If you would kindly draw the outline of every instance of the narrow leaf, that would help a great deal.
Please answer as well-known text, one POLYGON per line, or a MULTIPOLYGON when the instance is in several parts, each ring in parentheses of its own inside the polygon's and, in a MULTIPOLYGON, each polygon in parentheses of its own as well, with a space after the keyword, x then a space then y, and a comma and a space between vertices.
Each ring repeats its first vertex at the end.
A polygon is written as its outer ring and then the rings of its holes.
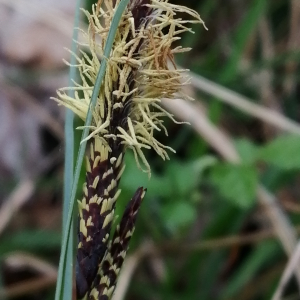
POLYGON ((254 203, 257 185, 258 177, 255 167, 246 165, 221 164, 213 168, 211 176, 212 181, 218 189, 221 195, 234 204, 239 206, 243 208, 247 208, 251 207, 254 203))

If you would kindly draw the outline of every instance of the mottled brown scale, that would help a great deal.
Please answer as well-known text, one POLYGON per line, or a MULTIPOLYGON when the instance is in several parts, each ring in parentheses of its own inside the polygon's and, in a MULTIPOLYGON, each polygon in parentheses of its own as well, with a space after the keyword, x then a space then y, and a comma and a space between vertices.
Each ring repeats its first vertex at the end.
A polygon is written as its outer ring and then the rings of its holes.
MULTIPOLYGON (((87 236, 80 232, 80 226, 78 226, 78 242, 83 245, 77 250, 76 276, 77 298, 79 299, 83 297, 91 286, 94 280, 98 270, 98 264, 103 258, 107 249, 107 241, 102 241, 111 230, 111 221, 104 228, 103 225, 105 218, 111 211, 106 211, 100 215, 100 213, 103 201, 99 204, 95 203, 90 203, 90 200, 95 194, 104 199, 113 198, 116 192, 117 188, 113 188, 108 194, 108 196, 104 196, 104 191, 116 175, 114 173, 110 174, 104 179, 99 174, 103 174, 111 167, 110 163, 107 159, 98 163, 100 164, 93 169, 93 161, 91 158, 89 161, 91 168, 91 172, 86 172, 86 181, 88 194, 86 200, 90 210, 82 209, 82 215, 86 223, 90 216, 93 224, 91 226, 87 226, 87 236), (97 176, 100 176, 99 181, 95 189, 91 186, 97 176), (91 240, 87 242, 87 238, 91 236, 91 240)), ((97 150, 94 157, 101 155, 97 150)))
POLYGON ((106 295, 102 295, 97 299, 102 300, 109 300, 109 297, 106 295))
MULTIPOLYGON (((109 159, 102 161, 100 161, 97 167, 93 168, 93 160, 90 158, 89 160, 91 168, 91 172, 87 172, 86 176, 86 180, 88 191, 88 199, 92 198, 95 194, 99 195, 103 195, 105 190, 111 182, 112 180, 116 178, 116 174, 119 170, 114 170, 114 172, 108 175, 103 179, 102 177, 104 173, 108 171, 111 167, 112 166, 109 161, 109 159), (92 186, 94 181, 97 176, 100 176, 100 179, 95 189, 92 186)), ((101 153, 95 150, 94 154, 95 158, 99 155, 101 158, 101 153)), ((115 189, 109 194, 114 195, 117 189, 116 187, 115 189)))
POLYGON ((104 290, 104 285, 108 289, 113 288, 114 290, 116 284, 118 275, 114 270, 114 268, 119 269, 121 268, 124 261, 124 258, 120 255, 122 252, 126 253, 128 249, 130 238, 131 240, 131 235, 127 236, 128 232, 133 232, 134 230, 137 214, 139 209, 146 190, 141 187, 135 193, 133 197, 128 204, 123 214, 120 224, 117 228, 113 236, 112 244, 108 250, 108 252, 101 265, 101 276, 104 277, 109 278, 109 285, 99 284, 100 276, 98 278, 97 276, 98 284, 95 280, 95 289, 99 292, 98 299, 96 299, 92 296, 90 296, 90 300, 100 300, 104 299, 102 294, 104 290))

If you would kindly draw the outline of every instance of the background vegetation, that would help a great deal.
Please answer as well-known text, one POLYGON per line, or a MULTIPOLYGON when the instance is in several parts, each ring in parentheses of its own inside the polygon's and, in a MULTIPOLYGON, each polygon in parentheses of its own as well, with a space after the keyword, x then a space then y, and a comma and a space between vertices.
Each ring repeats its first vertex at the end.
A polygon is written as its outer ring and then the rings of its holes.
MULTIPOLYGON (((191 70, 191 84, 185 91, 196 99, 192 103, 178 101, 164 104, 179 120, 188 120, 192 126, 167 123, 169 137, 159 137, 178 152, 164 163, 152 152, 147 153, 152 165, 152 177, 150 181, 137 168, 130 152, 126 158, 126 172, 121 182, 122 192, 118 208, 119 214, 138 186, 142 185, 148 187, 128 258, 114 299, 239 300, 268 300, 273 295, 285 266, 295 247, 300 224, 299 215, 300 128, 299 124, 300 108, 299 64, 300 58, 300 8, 298 0, 180 1, 172 1, 196 9, 205 21, 209 31, 195 25, 195 34, 183 36, 183 45, 194 49, 188 54, 176 57, 178 64, 191 70)), ((63 46, 70 47, 75 4, 71 1, 33 1, 28 4, 21 0, 15 2, 0 0, 0 122, 0 299, 53 299, 61 239, 63 160, 63 110, 49 99, 57 88, 67 84, 68 70, 61 61, 62 56, 68 59, 68 53, 61 50, 63 46)), ((299 299, 299 281, 294 276, 286 286, 283 299, 299 299)), ((77 131, 75 137, 77 145, 82 132, 77 131)), ((90 7, 92 0, 85 4, 90 7)))

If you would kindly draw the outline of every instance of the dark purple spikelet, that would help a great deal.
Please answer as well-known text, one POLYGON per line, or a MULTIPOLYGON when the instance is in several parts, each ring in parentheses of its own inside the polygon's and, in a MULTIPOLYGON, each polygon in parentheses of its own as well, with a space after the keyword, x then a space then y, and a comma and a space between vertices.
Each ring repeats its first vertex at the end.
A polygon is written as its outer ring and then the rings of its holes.
POLYGON ((143 24, 147 23, 148 19, 148 17, 151 13, 152 9, 146 5, 148 5, 150 4, 150 0, 131 0, 129 6, 129 12, 130 10, 134 19, 135 26, 138 30, 143 24))
POLYGON ((91 291, 89 297, 90 300, 105 300, 110 298, 115 288, 120 270, 123 264, 129 245, 129 243, 135 228, 135 223, 140 206, 145 194, 146 190, 141 187, 137 190, 125 209, 121 220, 115 231, 106 255, 102 262, 97 276, 94 282, 94 287, 91 291))
POLYGON ((116 160, 111 160, 107 150, 96 140, 91 145, 90 156, 87 161, 87 165, 86 182, 84 186, 84 196, 82 201, 78 201, 79 205, 78 245, 76 267, 76 278, 77 298, 80 299, 88 292, 97 273, 99 262, 101 262, 105 254, 114 213, 115 203, 119 193, 117 188, 120 176, 120 172, 122 172, 122 163, 123 157, 122 152, 116 160))

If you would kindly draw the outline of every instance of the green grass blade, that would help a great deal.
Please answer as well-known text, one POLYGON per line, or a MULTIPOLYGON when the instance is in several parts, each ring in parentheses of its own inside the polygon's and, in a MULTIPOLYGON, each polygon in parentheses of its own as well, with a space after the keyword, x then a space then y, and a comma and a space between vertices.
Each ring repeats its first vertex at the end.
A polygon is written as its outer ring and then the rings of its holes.
MULTIPOLYGON (((70 236, 74 204, 78 181, 86 147, 86 142, 82 142, 80 146, 77 159, 75 172, 73 184, 68 209, 68 213, 67 218, 66 225, 64 229, 63 242, 61 251, 55 297, 56 300, 64 299, 62 294, 63 290, 64 283, 64 279, 66 275, 66 261, 68 245, 70 244, 70 236)), ((103 59, 101 62, 100 68, 96 79, 95 86, 93 90, 91 101, 88 112, 85 124, 85 128, 83 131, 81 140, 84 140, 88 136, 89 130, 86 126, 90 126, 92 119, 92 112, 96 104, 99 92, 105 73, 107 64, 107 60, 103 59)), ((114 15, 110 29, 108 35, 104 50, 104 57, 109 58, 115 37, 119 22, 127 5, 130 0, 122 0, 118 6, 114 15)))
MULTIPOLYGON (((70 109, 66 109, 65 120, 65 145, 64 184, 64 190, 63 223, 63 228, 65 228, 68 213, 69 203, 71 196, 73 180, 74 172, 74 127, 74 113, 70 109)), ((73 40, 71 50, 74 53, 76 53, 77 46, 76 41, 78 38, 78 28, 80 20, 80 9, 82 0, 77 1, 76 9, 74 27, 73 36, 73 40)), ((76 64, 76 58, 72 54, 70 62, 71 65, 69 75, 68 86, 74 86, 72 81, 78 76, 77 69, 74 65, 76 64)), ((71 97, 74 97, 74 90, 69 90, 67 94, 71 97)))
POLYGON ((265 265, 271 264, 271 261, 277 258, 280 253, 280 248, 278 244, 274 241, 264 241, 256 246, 254 250, 249 255, 238 268, 236 268, 235 272, 231 278, 228 282, 222 293, 221 299, 231 299, 235 297, 240 298, 236 296, 250 281, 255 279, 256 276, 258 276, 260 270, 262 270, 265 265))
POLYGON ((231 81, 237 74, 239 62, 240 62, 243 52, 247 43, 251 37, 251 35, 258 25, 258 20, 260 20, 261 15, 265 12, 267 5, 267 0, 255 0, 250 6, 246 16, 238 27, 237 31, 234 38, 233 50, 228 62, 225 67, 221 74, 220 79, 221 82, 231 81))
MULTIPOLYGON (((65 152, 64 175, 64 188, 63 211, 63 232, 65 231, 67 222, 68 210, 70 203, 72 188, 73 185, 74 169, 74 113, 70 109, 66 109, 65 120, 65 152)), ((72 300, 73 280, 73 259, 74 253, 73 246, 74 242, 73 241, 74 237, 71 233, 67 249, 66 258, 65 272, 63 278, 63 287, 62 294, 64 300, 72 300)), ((72 46, 71 49, 73 53, 76 53, 77 47, 76 42, 78 38, 78 29, 80 21, 80 8, 82 4, 82 0, 77 0, 75 14, 72 46)), ((71 65, 70 69, 69 74, 68 86, 73 86, 74 84, 72 80, 75 80, 77 76, 77 69, 74 65, 76 64, 76 60, 75 56, 71 56, 71 60, 70 61, 71 65)), ((68 93, 70 97, 74 97, 74 91, 69 89, 68 93)), ((73 226, 69 229, 73 232, 73 226)))

